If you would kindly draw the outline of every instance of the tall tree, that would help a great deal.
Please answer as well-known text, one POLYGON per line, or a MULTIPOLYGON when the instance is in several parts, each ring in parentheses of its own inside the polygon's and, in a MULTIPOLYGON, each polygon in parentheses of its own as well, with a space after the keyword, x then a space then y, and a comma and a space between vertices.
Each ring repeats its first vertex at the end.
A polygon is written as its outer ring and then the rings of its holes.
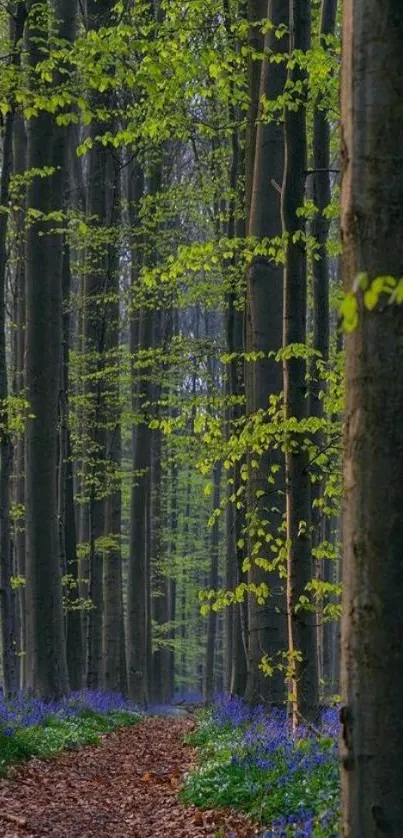
MULTIPOLYGON (((113 293, 114 274, 116 269, 116 252, 113 240, 114 233, 113 224, 116 218, 116 204, 118 197, 116 169, 113 152, 99 143, 99 138, 108 128, 108 110, 111 106, 112 96, 109 88, 106 92, 96 91, 89 97, 96 116, 89 127, 93 144, 88 154, 87 169, 86 210, 89 217, 95 220, 95 230, 87 252, 88 264, 84 279, 84 344, 88 365, 85 390, 87 402, 86 432, 89 452, 89 460, 86 465, 88 509, 83 508, 83 516, 89 515, 89 594, 91 601, 88 622, 87 655, 87 686, 94 689, 101 685, 103 676, 102 646, 103 638, 103 552, 102 545, 105 529, 104 521, 106 489, 106 470, 107 424, 105 420, 105 365, 108 322, 108 292, 113 293), (106 235, 107 243, 95 234, 98 229, 106 235)), ((85 20, 87 28, 96 31, 110 23, 114 4, 113 0, 87 0, 85 8, 85 20)))
MULTIPOLYGON (((311 228, 316 248, 312 266, 313 280, 313 347, 318 352, 319 364, 315 358, 310 395, 310 413, 321 421, 324 416, 324 401, 323 396, 326 386, 322 373, 323 363, 327 363, 329 359, 330 327, 329 304, 329 262, 327 247, 330 225, 330 221, 325 212, 331 200, 331 173, 330 140, 331 134, 330 117, 324 102, 319 99, 314 109, 312 158, 313 162, 313 195, 316 211, 311 228)), ((331 676, 332 667, 331 662, 333 650, 334 624, 327 622, 318 631, 319 645, 319 675, 324 679, 327 689, 332 695, 335 691, 331 676)), ((324 517, 318 502, 323 495, 323 484, 318 480, 312 486, 312 523, 313 545, 316 546, 328 536, 328 518, 324 517)), ((336 22, 337 0, 322 0, 319 25, 320 45, 325 51, 328 47, 328 36, 334 34, 336 22)), ((325 560, 319 564, 318 571, 325 582, 333 582, 332 561, 325 560)), ((315 443, 320 451, 325 450, 326 438, 321 428, 315 435, 315 443)), ((323 615, 319 612, 320 620, 323 615)))
MULTIPOLYGON (((246 350, 254 359, 246 364, 246 412, 251 415, 268 410, 270 396, 280 394, 282 386, 281 366, 272 356, 280 350, 282 343, 283 281, 281 267, 269 256, 255 256, 248 271, 247 282, 247 327, 246 350)), ((282 584, 277 567, 268 572, 274 561, 270 542, 263 544, 256 556, 255 543, 265 541, 259 536, 250 540, 250 568, 248 581, 255 586, 266 582, 270 591, 269 601, 264 605, 259 605, 254 594, 249 600, 248 678, 245 697, 250 701, 270 700, 274 704, 282 704, 285 698, 284 677, 279 668, 286 635, 285 600, 282 584), (273 674, 270 679, 262 673, 261 662, 264 655, 268 656, 273 667, 273 674), (256 564, 254 558, 267 562, 266 570, 256 564)), ((248 229, 250 234, 259 240, 281 236, 281 211, 280 196, 284 165, 284 136, 282 120, 275 117, 269 121, 263 121, 261 112, 256 134, 253 182, 248 229)), ((256 533, 259 527, 252 524, 256 519, 269 521, 268 538, 275 539, 281 520, 281 500, 272 493, 269 481, 273 465, 283 470, 282 458, 278 451, 272 449, 259 458, 258 468, 251 467, 248 476, 248 520, 256 533)), ((288 24, 288 4, 282 0, 271 0, 266 13, 274 28, 269 30, 264 45, 268 54, 286 52, 288 44, 287 36, 278 38, 276 30, 288 24)), ((259 97, 273 102, 283 93, 286 77, 285 62, 271 63, 267 57, 262 64, 259 97)), ((257 459, 252 453, 250 460, 257 459)))
MULTIPOLYGON (((401 703, 403 676, 403 610, 402 521, 403 499, 403 434, 401 418, 403 409, 403 310, 400 306, 373 300, 370 287, 366 304, 358 290, 358 326, 347 336, 344 489, 344 530, 342 648, 343 735, 342 740, 342 835, 351 837, 400 836, 403 822, 403 728, 401 722, 401 703)), ((369 283, 378 277, 401 278, 403 254, 402 230, 403 216, 403 77, 402 72, 403 18, 398 0, 368 0, 363 4, 347 0, 344 6, 342 92, 342 225, 344 286, 347 294, 354 294, 358 274, 367 273, 369 283)))
MULTIPOLYGON (((286 465, 286 512, 288 549, 287 568, 287 590, 289 653, 289 662, 292 672, 292 700, 295 724, 301 716, 311 721, 316 719, 318 711, 318 681, 315 618, 311 611, 300 607, 301 597, 306 596, 306 586, 312 579, 313 568, 311 552, 311 502, 308 453, 302 434, 287 434, 285 455, 286 465)), ((307 267, 304 220, 299 211, 304 202, 307 161, 306 95, 306 73, 300 61, 295 60, 289 73, 290 84, 300 91, 298 105, 285 108, 285 135, 286 145, 282 203, 283 228, 287 238, 284 277, 284 326, 283 337, 284 347, 306 344, 307 267)), ((303 354, 286 353, 283 363, 285 417, 303 423, 307 416, 306 361, 303 354)), ((290 52, 299 51, 306 53, 309 48, 311 23, 310 0, 290 0, 290 52)))
MULTIPOLYGON (((27 625, 28 689, 43 697, 56 697, 67 693, 69 688, 63 625, 61 574, 58 545, 58 517, 56 484, 57 466, 57 441, 61 354, 62 250, 63 245, 61 233, 53 231, 53 222, 47 219, 47 214, 63 207, 64 170, 67 148, 67 133, 65 128, 57 126, 52 115, 43 110, 28 122, 28 169, 40 170, 49 165, 55 168, 52 175, 45 177, 33 176, 28 189, 28 207, 39 212, 39 218, 28 227, 26 242, 26 285, 27 307, 26 348, 26 384, 32 417, 28 422, 26 437, 26 500, 27 584, 26 591, 27 625)), ((27 5, 29 16, 27 36, 27 50, 31 79, 35 79, 35 70, 43 59, 43 42, 48 43, 49 29, 49 8, 47 3, 32 0, 27 5)), ((66 41, 71 41, 74 31, 76 7, 70 0, 54 0, 51 7, 57 22, 57 34, 66 41)))
MULTIPOLYGON (((6 694, 14 695, 18 689, 17 672, 16 598, 11 585, 13 569, 11 546, 10 507, 10 480, 12 472, 13 448, 10 431, 7 400, 9 392, 6 342, 6 294, 7 260, 6 237, 7 237, 10 182, 13 165, 13 140, 16 106, 14 100, 5 118, 3 134, 1 179, 0 180, 0 203, 2 210, 0 217, 0 412, 1 416, 0 429, 0 595, 1 629, 4 681, 6 694)), ((9 9, 10 19, 9 31, 11 44, 11 66, 17 70, 20 65, 22 40, 26 17, 25 3, 15 1, 9 9)))

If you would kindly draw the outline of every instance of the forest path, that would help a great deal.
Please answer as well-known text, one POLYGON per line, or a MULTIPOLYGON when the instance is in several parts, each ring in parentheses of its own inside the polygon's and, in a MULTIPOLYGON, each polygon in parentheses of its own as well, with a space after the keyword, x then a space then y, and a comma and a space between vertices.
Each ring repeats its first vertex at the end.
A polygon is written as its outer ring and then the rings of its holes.
POLYGON ((10 778, 0 780, 0 838, 198 838, 204 836, 216 836, 220 838, 249 838, 256 833, 241 816, 227 812, 203 812, 192 807, 184 807, 178 802, 177 791, 182 777, 192 764, 193 750, 182 744, 183 736, 193 728, 193 720, 147 717, 140 724, 106 735, 98 747, 87 747, 81 750, 65 752, 54 757, 40 760, 35 759, 13 769, 10 778))

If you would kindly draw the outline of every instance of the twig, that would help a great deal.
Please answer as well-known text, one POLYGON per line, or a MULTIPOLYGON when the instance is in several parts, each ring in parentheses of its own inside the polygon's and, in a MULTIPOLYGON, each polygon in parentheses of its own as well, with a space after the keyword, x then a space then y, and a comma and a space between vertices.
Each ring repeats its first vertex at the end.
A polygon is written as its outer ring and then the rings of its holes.
POLYGON ((305 719, 298 711, 294 711, 295 714, 301 723, 316 736, 320 738, 323 738, 323 733, 310 722, 305 719))

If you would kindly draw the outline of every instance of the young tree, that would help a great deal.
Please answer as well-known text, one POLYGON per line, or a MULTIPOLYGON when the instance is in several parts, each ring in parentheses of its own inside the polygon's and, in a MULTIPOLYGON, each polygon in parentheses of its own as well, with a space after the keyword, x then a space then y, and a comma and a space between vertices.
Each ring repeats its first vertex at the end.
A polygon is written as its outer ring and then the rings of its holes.
POLYGON ((402 72, 403 22, 399 0, 368 0, 363 4, 347 0, 344 6, 342 92, 342 226, 344 282, 348 305, 353 306, 351 327, 355 325, 354 300, 358 299, 358 322, 347 338, 344 486, 344 583, 342 633, 342 689, 345 705, 342 711, 342 835, 351 837, 400 836, 403 822, 403 727, 401 721, 403 670, 403 563, 402 536, 403 484, 403 308, 375 293, 362 276, 371 284, 378 277, 399 279, 402 273, 403 251, 402 229, 403 217, 403 76, 402 72))

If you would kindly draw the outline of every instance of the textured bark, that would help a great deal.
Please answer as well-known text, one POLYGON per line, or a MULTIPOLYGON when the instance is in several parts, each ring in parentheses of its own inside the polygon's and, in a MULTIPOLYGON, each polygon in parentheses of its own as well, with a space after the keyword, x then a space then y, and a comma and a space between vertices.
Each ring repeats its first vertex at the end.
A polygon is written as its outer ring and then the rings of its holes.
MULTIPOLYGON (((7 399, 9 391, 6 345, 6 278, 7 266, 6 243, 8 224, 8 214, 10 178, 13 165, 13 132, 15 109, 13 104, 4 121, 0 190, 0 203, 2 210, 0 217, 0 415, 1 419, 0 430, 0 602, 3 675, 5 692, 9 696, 16 694, 18 687, 16 613, 16 597, 11 585, 13 570, 11 542, 10 509, 10 482, 13 464, 13 447, 8 425, 7 399)), ((15 67, 20 66, 20 48, 25 24, 26 14, 25 6, 21 3, 14 3, 10 10, 10 38, 12 45, 11 64, 15 67)))
MULTIPOLYGON (((264 353, 264 357, 246 364, 246 408, 249 415, 268 408, 270 396, 280 394, 282 387, 281 365, 267 354, 280 351, 282 343, 283 280, 281 267, 268 257, 256 257, 248 271, 247 284, 247 352, 264 353)), ((255 566, 252 553, 248 582, 257 585, 267 583, 270 593, 269 600, 264 606, 258 605, 255 595, 249 598, 247 701, 269 701, 277 706, 285 701, 284 676, 278 668, 286 640, 285 597, 283 585, 275 568, 271 573, 255 566), (275 668, 270 680, 261 672, 260 665, 263 655, 268 655, 275 668)), ((281 236, 282 228, 279 188, 282 182, 284 163, 284 135, 282 123, 274 122, 259 123, 256 136, 253 185, 250 210, 249 234, 259 239, 281 236)), ((280 466, 280 477, 283 472, 283 458, 280 452, 272 450, 260 457, 258 469, 250 468, 248 478, 248 514, 270 522, 268 534, 275 538, 281 521, 282 498, 274 493, 268 479, 272 465, 280 466)), ((266 59, 262 65, 260 94, 273 101, 283 92, 286 76, 285 63, 270 63, 266 59)), ((288 4, 282 0, 270 0, 268 16, 275 26, 288 25, 288 4)), ((271 30, 265 38, 265 47, 271 51, 284 52, 288 45, 286 36, 278 40, 271 30)), ((272 562, 273 556, 269 543, 259 550, 259 557, 272 562)), ((250 539, 249 550, 251 555, 256 538, 250 539)))
MULTIPOLYGON (((344 490, 344 583, 342 633, 342 692, 345 705, 342 711, 342 834, 349 838, 402 835, 403 818, 403 736, 402 713, 403 666, 403 545, 402 541, 403 479, 403 308, 382 299, 371 312, 362 304, 359 291, 359 326, 347 337, 344 490)), ((399 0, 367 0, 360 4, 347 0, 344 7, 342 95, 343 178, 342 197, 343 274, 346 293, 352 291, 357 272, 366 271, 370 280, 380 276, 401 277, 403 257, 402 225, 403 221, 403 76, 402 72, 403 18, 399 0)))
MULTIPOLYGON (((287 569, 288 630, 290 662, 293 668, 292 689, 292 701, 294 724, 301 716, 315 722, 318 712, 318 684, 316 634, 314 614, 298 608, 299 598, 305 594, 306 584, 312 579, 313 571, 311 552, 311 505, 308 455, 300 435, 288 435, 286 442, 286 509, 288 548, 287 569)), ((284 275, 284 346, 306 343, 306 304, 307 282, 306 253, 303 237, 293 241, 294 234, 305 231, 305 222, 298 214, 298 209, 303 205, 307 163, 305 106, 302 100, 297 110, 285 109, 286 153, 282 200, 283 227, 287 234, 286 261, 284 275)), ((305 358, 291 358, 283 362, 285 412, 287 420, 292 417, 301 422, 307 418, 306 367, 305 358)), ((308 50, 310 45, 310 0, 290 0, 290 49, 308 50)), ((304 73, 297 64, 290 72, 291 81, 304 80, 304 73)))
MULTIPOLYGON (((57 434, 61 355, 62 235, 51 231, 52 223, 41 219, 29 226, 26 239, 26 282, 27 316, 26 341, 26 383, 32 418, 28 420, 26 440, 26 501, 27 577, 26 599, 27 613, 27 650, 28 660, 27 687, 42 698, 56 697, 67 693, 69 688, 63 625, 61 571, 59 560, 56 480, 57 474, 57 434)), ((53 116, 43 112, 28 122, 28 169, 52 165, 56 171, 50 178, 33 178, 28 189, 28 206, 46 213, 63 207, 63 169, 66 163, 67 135, 65 130, 56 126, 53 116)), ((37 38, 47 38, 46 4, 33 1, 28 4, 29 11, 42 13, 28 24, 27 47, 29 64, 33 71, 43 56, 37 38)), ((74 28, 75 3, 54 0, 53 8, 59 23, 58 28, 60 36, 68 40, 74 28)))

